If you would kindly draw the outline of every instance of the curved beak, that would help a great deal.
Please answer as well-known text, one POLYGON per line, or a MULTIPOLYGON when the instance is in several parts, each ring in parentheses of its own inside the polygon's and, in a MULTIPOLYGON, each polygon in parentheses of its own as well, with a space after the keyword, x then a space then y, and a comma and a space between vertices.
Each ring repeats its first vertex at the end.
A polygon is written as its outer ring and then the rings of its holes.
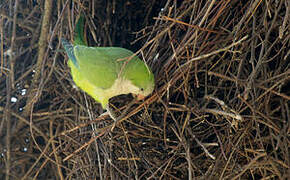
POLYGON ((136 96, 138 101, 145 99, 146 96, 145 96, 141 94, 137 94, 136 96))

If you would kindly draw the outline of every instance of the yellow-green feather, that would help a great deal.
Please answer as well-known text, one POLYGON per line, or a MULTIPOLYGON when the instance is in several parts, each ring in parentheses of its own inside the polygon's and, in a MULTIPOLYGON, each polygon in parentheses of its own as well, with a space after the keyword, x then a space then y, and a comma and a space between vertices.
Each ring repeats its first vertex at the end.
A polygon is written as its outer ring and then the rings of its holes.
POLYGON ((96 100, 101 103, 103 108, 107 106, 109 99, 114 96, 131 93, 140 94, 140 93, 146 96, 152 92, 154 87, 154 77, 152 73, 146 65, 139 58, 135 56, 129 61, 128 60, 134 53, 124 48, 114 47, 87 47, 83 37, 83 31, 84 19, 82 15, 76 25, 75 40, 74 46, 65 40, 61 40, 65 48, 69 57, 68 65, 71 69, 71 74, 76 85, 86 92, 96 100))

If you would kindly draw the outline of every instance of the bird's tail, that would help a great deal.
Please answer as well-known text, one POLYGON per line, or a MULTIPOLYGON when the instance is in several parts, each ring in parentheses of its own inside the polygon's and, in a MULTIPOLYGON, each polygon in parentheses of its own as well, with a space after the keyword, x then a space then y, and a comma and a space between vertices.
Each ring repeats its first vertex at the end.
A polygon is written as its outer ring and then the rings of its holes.
POLYGON ((83 14, 81 14, 77 22, 75 27, 74 38, 74 45, 83 45, 87 46, 87 44, 84 37, 84 24, 85 18, 83 14))
MULTIPOLYGON (((87 44, 84 37, 84 21, 85 19, 83 14, 81 14, 77 22, 75 27, 74 38, 74 45, 84 45, 86 46, 87 44)), ((69 58, 78 69, 79 65, 76 58, 74 54, 74 48, 73 44, 72 44, 65 39, 63 37, 61 40, 62 44, 64 47, 66 51, 69 58)))

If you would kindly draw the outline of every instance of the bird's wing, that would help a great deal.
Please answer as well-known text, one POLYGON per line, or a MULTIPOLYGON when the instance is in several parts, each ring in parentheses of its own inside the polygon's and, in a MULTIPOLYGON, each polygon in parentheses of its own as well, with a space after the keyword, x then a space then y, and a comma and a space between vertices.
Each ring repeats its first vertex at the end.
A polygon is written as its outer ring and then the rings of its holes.
POLYGON ((82 75, 82 77, 86 78, 89 82, 99 88, 105 89, 110 88, 118 77, 119 72, 122 65, 124 61, 119 61, 119 59, 126 58, 132 55, 132 52, 123 48, 111 47, 89 47, 80 45, 74 46, 74 53, 79 65, 79 70, 82 75))

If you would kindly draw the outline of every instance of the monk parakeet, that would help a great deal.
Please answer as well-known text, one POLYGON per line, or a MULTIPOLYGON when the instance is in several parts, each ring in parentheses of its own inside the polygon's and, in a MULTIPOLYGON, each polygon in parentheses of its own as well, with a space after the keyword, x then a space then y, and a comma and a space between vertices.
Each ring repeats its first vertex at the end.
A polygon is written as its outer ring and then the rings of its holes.
POLYGON ((148 96, 154 90, 154 76, 152 72, 146 64, 135 55, 132 59, 128 59, 134 54, 132 51, 118 47, 88 47, 84 41, 83 34, 84 18, 81 16, 75 28, 76 34, 74 44, 69 43, 66 39, 62 39, 62 43, 69 58, 68 65, 70 68, 72 77, 76 85, 91 96, 102 105, 103 109, 107 109, 109 111, 108 107, 109 99, 115 96, 132 93, 141 97, 148 96))

